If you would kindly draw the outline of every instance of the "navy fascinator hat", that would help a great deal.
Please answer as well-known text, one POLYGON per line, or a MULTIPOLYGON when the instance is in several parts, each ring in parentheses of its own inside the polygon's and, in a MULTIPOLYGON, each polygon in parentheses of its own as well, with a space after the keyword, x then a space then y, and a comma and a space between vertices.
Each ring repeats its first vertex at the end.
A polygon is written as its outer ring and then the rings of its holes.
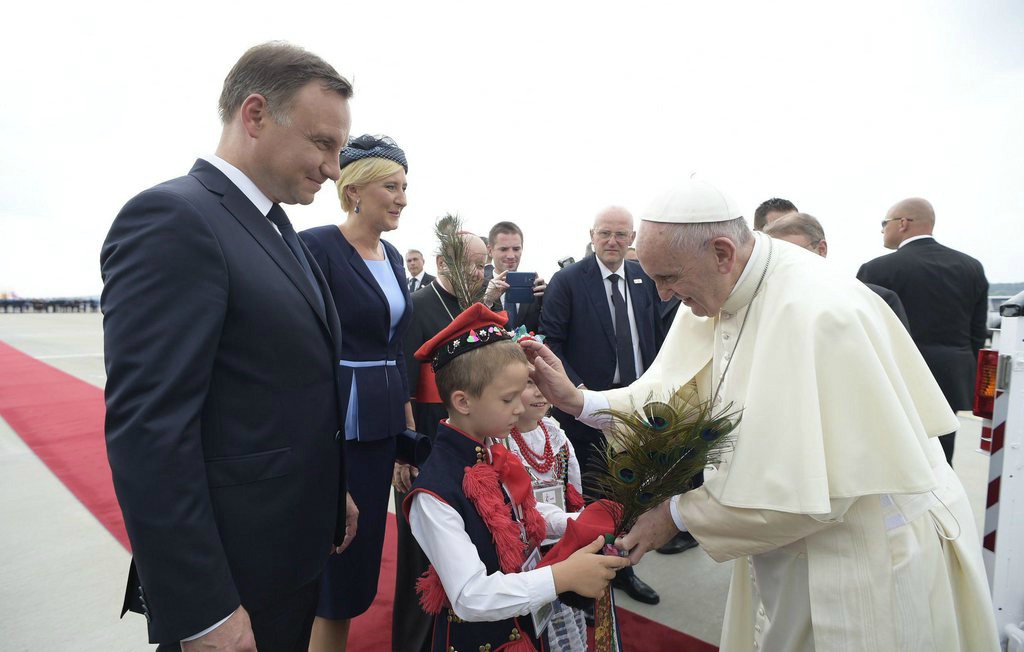
POLYGON ((349 141, 347 145, 341 150, 339 160, 342 170, 351 163, 365 158, 381 158, 392 161, 401 165, 407 174, 408 164, 404 151, 389 136, 365 134, 349 141))

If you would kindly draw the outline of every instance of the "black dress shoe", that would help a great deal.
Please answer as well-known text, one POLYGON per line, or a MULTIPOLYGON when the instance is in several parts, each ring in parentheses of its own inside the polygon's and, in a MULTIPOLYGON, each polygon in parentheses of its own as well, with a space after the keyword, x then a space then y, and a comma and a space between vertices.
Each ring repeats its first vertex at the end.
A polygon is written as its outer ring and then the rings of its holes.
POLYGON ((646 583, 634 574, 623 576, 620 572, 612 582, 612 587, 625 591, 630 597, 639 602, 654 605, 660 603, 660 597, 656 591, 646 583))
POLYGON ((667 543, 661 547, 657 548, 657 552, 663 554, 676 554, 691 548, 698 546, 698 543, 689 532, 681 532, 676 535, 667 543))

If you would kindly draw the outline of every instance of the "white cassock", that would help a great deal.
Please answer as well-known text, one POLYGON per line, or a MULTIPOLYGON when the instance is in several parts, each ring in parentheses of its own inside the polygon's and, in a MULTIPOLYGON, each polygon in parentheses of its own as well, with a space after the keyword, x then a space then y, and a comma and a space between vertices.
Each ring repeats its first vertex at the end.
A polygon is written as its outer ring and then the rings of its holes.
POLYGON ((673 391, 696 400, 708 400, 721 380, 720 404, 744 410, 732 448, 700 488, 672 499, 672 512, 678 526, 688 529, 715 561, 735 560, 721 644, 721 650, 804 650, 837 651, 958 650, 973 652, 999 649, 996 627, 973 516, 961 483, 946 462, 936 436, 955 431, 959 425, 905 328, 882 300, 856 280, 835 274, 818 255, 757 233, 756 248, 719 316, 700 319, 682 307, 653 366, 630 387, 586 395, 582 420, 592 425, 609 425, 592 412, 606 406, 622 411, 673 391))

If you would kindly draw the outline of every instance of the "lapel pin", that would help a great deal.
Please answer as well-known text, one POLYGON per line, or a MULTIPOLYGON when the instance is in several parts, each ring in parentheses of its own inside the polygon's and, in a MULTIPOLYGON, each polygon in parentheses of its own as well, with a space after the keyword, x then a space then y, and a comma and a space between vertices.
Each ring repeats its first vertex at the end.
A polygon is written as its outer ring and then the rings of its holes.
POLYGON ((634 278, 633 281, 634 284, 641 284, 643 283, 643 279, 641 278, 634 278))

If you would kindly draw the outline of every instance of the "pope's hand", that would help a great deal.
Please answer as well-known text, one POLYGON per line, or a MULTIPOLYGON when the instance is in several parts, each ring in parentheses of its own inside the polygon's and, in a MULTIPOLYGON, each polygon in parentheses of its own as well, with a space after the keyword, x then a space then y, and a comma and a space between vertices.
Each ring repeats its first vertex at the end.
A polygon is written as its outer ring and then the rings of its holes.
POLYGON ((565 373, 563 365, 556 355, 543 344, 534 340, 527 339, 520 342, 534 368, 531 377, 538 388, 553 405, 565 412, 574 416, 579 416, 583 408, 583 394, 572 382, 565 373))
POLYGON ((646 552, 663 546, 676 535, 680 532, 671 515, 669 501, 665 501, 654 509, 642 515, 628 533, 616 540, 616 546, 625 551, 629 552, 629 559, 632 564, 637 564, 646 552))

